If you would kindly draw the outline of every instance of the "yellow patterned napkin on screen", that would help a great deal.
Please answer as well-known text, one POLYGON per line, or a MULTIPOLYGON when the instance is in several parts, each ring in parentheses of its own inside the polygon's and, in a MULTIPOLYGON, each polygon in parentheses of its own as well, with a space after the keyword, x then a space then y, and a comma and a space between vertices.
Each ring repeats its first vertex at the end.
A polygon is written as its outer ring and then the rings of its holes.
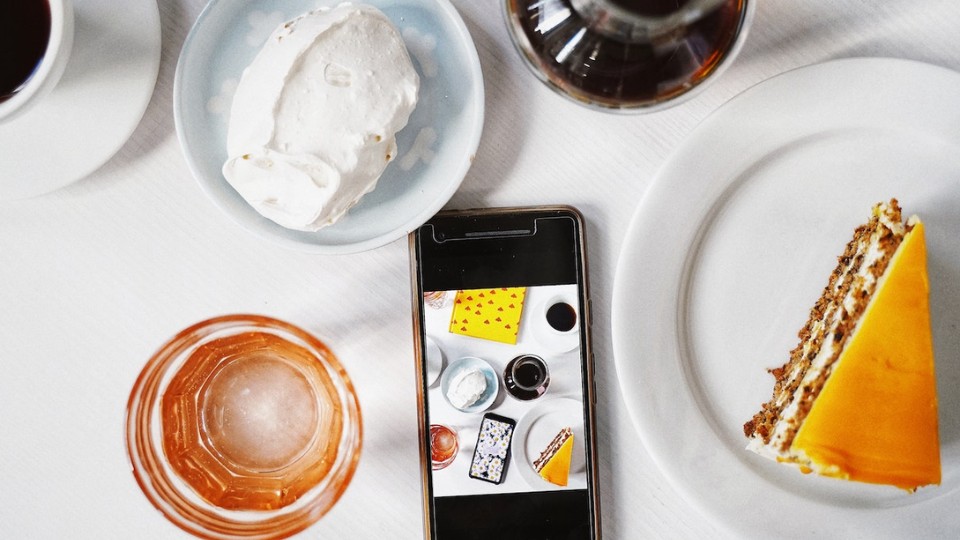
POLYGON ((516 344, 526 290, 525 286, 510 288, 461 290, 457 292, 450 324, 450 332, 457 334, 509 344, 516 344))

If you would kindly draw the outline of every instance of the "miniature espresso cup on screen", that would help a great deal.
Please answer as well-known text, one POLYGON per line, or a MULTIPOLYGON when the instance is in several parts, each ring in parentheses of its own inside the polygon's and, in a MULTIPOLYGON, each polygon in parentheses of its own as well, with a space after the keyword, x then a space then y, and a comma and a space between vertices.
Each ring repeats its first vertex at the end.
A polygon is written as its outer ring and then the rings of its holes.
POLYGON ((6 0, 0 4, 0 74, 0 123, 7 122, 22 114, 45 97, 58 83, 66 67, 73 46, 74 30, 74 17, 73 0, 6 0))
POLYGON ((570 299, 557 296, 544 304, 543 315, 547 323, 552 331, 562 334, 566 334, 572 332, 577 328, 578 314, 570 299))

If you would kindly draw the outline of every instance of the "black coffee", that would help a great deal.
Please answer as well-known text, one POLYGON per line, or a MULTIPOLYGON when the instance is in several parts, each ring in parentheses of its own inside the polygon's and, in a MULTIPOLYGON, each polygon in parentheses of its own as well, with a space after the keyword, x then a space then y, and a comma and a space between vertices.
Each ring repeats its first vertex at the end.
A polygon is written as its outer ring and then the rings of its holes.
POLYGON ((545 373, 536 361, 522 361, 516 365, 513 374, 514 381, 521 387, 533 389, 540 385, 545 377, 545 373))
POLYGON ((547 320, 551 327, 561 332, 566 332, 570 330, 575 326, 577 318, 575 309, 568 304, 563 302, 558 302, 549 307, 546 314, 547 320))
MULTIPOLYGON (((531 49, 544 62, 539 66, 554 84, 585 99, 608 106, 633 106, 660 102, 685 93, 713 73, 732 49, 744 18, 748 0, 725 0, 712 11, 697 19, 688 21, 663 43, 630 43, 589 29, 592 23, 579 15, 568 0, 508 0, 509 10, 520 15, 517 21, 531 49), (566 17, 555 17, 559 13, 567 13, 566 17)), ((614 0, 615 4, 642 14, 660 16, 672 13, 688 2, 675 0, 614 0)))
POLYGON ((509 394, 518 399, 526 401, 538 398, 546 392, 550 379, 547 366, 541 358, 534 355, 522 355, 513 359, 507 364, 503 377, 504 385, 509 394))
POLYGON ((51 31, 51 16, 49 4, 46 0, 3 0, 0 4, 0 102, 13 96, 32 75, 45 55, 51 31))

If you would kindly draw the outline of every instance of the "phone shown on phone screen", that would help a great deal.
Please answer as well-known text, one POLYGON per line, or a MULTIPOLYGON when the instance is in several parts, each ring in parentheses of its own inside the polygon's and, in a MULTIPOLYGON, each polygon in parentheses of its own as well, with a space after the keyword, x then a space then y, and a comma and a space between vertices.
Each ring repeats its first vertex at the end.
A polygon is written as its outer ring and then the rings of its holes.
POLYGON ((413 281, 423 486, 426 536, 433 540, 457 540, 474 538, 594 540, 600 537, 595 438, 593 364, 590 349, 590 320, 582 217, 574 208, 557 206, 441 212, 410 236, 413 281))

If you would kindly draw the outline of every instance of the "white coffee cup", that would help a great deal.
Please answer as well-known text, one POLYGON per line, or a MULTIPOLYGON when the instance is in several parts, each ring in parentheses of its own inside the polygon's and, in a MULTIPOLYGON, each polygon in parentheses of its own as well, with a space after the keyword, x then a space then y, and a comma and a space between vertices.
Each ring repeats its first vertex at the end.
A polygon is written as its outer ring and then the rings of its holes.
MULTIPOLYGON (((74 34, 74 19, 73 0, 46 0, 50 6, 50 34, 46 50, 34 72, 12 96, 0 103, 0 123, 8 121, 20 115, 37 103, 53 89, 59 81, 66 67, 72 49, 74 34)), ((20 2, 45 0, 14 0, 20 2)))

